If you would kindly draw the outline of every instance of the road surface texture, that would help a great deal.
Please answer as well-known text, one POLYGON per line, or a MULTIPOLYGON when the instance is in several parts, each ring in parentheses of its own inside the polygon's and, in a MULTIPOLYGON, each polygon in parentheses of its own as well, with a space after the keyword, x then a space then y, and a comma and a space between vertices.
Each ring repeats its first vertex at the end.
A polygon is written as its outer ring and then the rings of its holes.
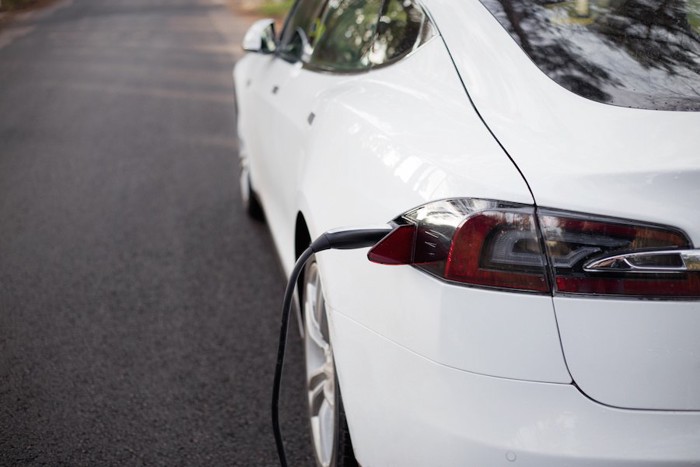
MULTIPOLYGON (((270 425, 270 397, 284 280, 266 226, 248 220, 240 207, 231 70, 234 62, 231 41, 245 27, 222 5, 203 0, 65 0, 49 10, 6 25, 0 36, 0 465, 101 466, 178 466, 275 465, 277 461, 270 425)), ((296 336, 291 343, 282 414, 291 465, 311 465, 302 377, 300 340, 296 336)))

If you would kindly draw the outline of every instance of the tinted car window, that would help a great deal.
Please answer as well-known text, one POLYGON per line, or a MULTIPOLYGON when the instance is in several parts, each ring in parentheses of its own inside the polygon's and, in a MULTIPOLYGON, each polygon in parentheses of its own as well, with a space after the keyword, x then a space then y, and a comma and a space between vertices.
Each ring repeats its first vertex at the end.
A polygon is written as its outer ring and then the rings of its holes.
POLYGON ((383 7, 378 26, 378 33, 372 49, 371 60, 373 64, 380 65, 398 59, 412 51, 421 41, 424 37, 430 34, 429 25, 422 10, 413 1, 399 0, 387 0, 383 7))
POLYGON ((582 96, 596 101, 629 107, 666 110, 700 110, 700 0, 668 0, 664 1, 630 0, 583 0, 563 2, 547 0, 481 0, 539 68, 562 86, 582 96))
POLYGON ((378 0, 330 0, 326 11, 318 29, 315 33, 318 38, 310 62, 311 66, 334 71, 355 71, 367 69, 370 65, 369 54, 372 42, 375 34, 382 2, 378 0))
POLYGON ((295 61, 301 58, 302 52, 300 38, 294 34, 301 30, 311 47, 316 36, 316 29, 319 23, 319 19, 323 13, 326 6, 326 2, 317 0, 299 0, 295 5, 286 21, 280 40, 279 54, 284 58, 288 60, 295 61))

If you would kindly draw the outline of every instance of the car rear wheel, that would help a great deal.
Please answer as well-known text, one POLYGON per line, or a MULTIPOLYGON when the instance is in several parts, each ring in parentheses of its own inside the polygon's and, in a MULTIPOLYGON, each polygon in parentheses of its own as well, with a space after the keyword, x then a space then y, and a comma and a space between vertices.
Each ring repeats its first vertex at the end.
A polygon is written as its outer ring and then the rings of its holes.
POLYGON ((338 383, 330 337, 324 297, 317 263, 312 259, 305 269, 303 288, 304 341, 307 383, 307 392, 312 439, 317 465, 325 467, 357 466, 353 452, 338 383))

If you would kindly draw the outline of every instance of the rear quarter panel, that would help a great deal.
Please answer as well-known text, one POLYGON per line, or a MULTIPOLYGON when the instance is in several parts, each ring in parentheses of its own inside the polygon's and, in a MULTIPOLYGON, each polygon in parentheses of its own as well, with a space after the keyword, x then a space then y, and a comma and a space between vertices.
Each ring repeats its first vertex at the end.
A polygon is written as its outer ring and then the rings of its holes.
MULTIPOLYGON (((428 201, 452 197, 480 197, 532 204, 532 199, 522 177, 486 129, 471 106, 442 41, 437 37, 401 62, 349 79, 342 79, 319 95, 314 108, 315 116, 299 185, 298 203, 310 228, 312 238, 331 228, 383 224, 407 210, 428 201)), ((381 335, 432 360, 449 366, 485 374, 542 381, 570 382, 562 357, 550 297, 493 292, 446 284, 412 268, 380 266, 368 262, 365 251, 323 252, 318 258, 328 302, 332 308, 381 335)), ((336 348, 336 354, 353 350, 336 348)))

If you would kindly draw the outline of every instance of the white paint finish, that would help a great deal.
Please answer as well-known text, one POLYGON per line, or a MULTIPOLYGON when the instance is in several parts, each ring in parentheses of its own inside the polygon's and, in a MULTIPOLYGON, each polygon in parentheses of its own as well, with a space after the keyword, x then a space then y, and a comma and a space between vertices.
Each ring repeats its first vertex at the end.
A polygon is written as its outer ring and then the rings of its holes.
MULTIPOLYGON (((524 182, 472 110, 439 40, 434 40, 408 59, 392 67, 338 80, 335 86, 322 86, 320 77, 310 81, 320 90, 313 110, 317 115, 309 135, 311 139, 299 185, 300 204, 314 237, 331 228, 384 223, 416 205, 440 198, 471 195, 527 203, 532 202, 524 182), (431 122, 430 131, 421 131, 427 121, 431 122)), ((372 329, 440 363, 481 373, 532 380, 570 382, 562 357, 550 298, 495 293, 446 285, 411 268, 389 268, 370 264, 362 253, 329 252, 319 256, 328 301, 372 329)), ((282 243, 292 245, 291 239, 282 243)))
POLYGON ((253 182, 261 197, 274 238, 286 270, 290 271, 293 264, 293 238, 296 213, 302 210, 311 228, 312 237, 332 228, 387 222, 408 209, 433 199, 467 195, 532 204, 532 199, 523 180, 472 109, 440 39, 427 44, 410 57, 393 66, 361 74, 339 75, 312 72, 268 56, 251 54, 243 59, 237 87, 241 107, 239 127, 250 162, 253 182), (253 75, 252 89, 244 90, 243 83, 253 75), (264 64, 252 66, 247 63, 250 55, 264 64), (310 112, 316 114, 312 126, 307 121, 310 112), (431 122, 430 130, 426 132, 425 121, 431 122), (271 92, 277 86, 277 95, 271 92))
POLYGON ((497 292, 448 284, 409 266, 386 266, 369 263, 366 258, 366 249, 352 252, 338 251, 325 252, 319 255, 328 302, 334 308, 392 341, 430 360, 447 366, 480 374, 525 380, 567 383, 571 382, 563 357, 550 297, 544 296, 497 292))
POLYGON ((449 0, 428 0, 428 5, 454 58, 471 96, 486 122, 523 172, 539 205, 591 213, 636 219, 677 226, 689 234, 696 245, 700 243, 700 218, 697 214, 697 203, 700 198, 700 157, 697 149, 700 144, 700 112, 667 112, 623 108, 594 102, 578 96, 555 83, 536 67, 489 12, 477 1, 461 3, 459 9, 449 0))
POLYGON ((299 176, 306 153, 305 149, 309 127, 307 119, 312 107, 316 92, 331 81, 326 77, 303 70, 300 63, 290 64, 272 55, 248 54, 242 61, 244 65, 234 71, 239 99, 239 132, 244 145, 253 184, 265 209, 266 218, 284 266, 289 272, 294 260, 294 227, 298 207, 296 203, 299 176))
POLYGON ((257 107, 250 110, 256 113, 263 122, 264 132, 260 134, 260 153, 266 156, 257 158, 258 154, 251 154, 250 162, 251 170, 255 175, 255 181, 275 243, 286 268, 294 262, 294 225, 297 212, 296 195, 301 164, 304 157, 308 125, 306 119, 311 108, 316 86, 305 86, 298 76, 309 74, 301 69, 301 64, 292 64, 276 58, 271 60, 267 68, 263 70, 254 86, 257 97, 257 107))
POLYGON ((439 38, 433 40, 408 58, 394 65, 367 73, 351 80, 339 80, 338 84, 318 94, 314 110, 317 116, 310 134, 309 156, 299 183, 301 197, 308 200, 308 215, 318 221, 316 234, 328 229, 346 225, 362 225, 389 221, 408 209, 435 199, 465 196, 500 199, 523 203, 532 203, 532 199, 523 180, 472 109, 442 43, 439 38))
MULTIPOLYGON (((268 137, 269 127, 265 121, 265 113, 260 111, 259 106, 257 92, 259 78, 265 73, 274 59, 272 56, 260 54, 247 54, 237 62, 233 72, 235 91, 236 105, 238 113, 237 126, 239 157, 244 160, 246 165, 252 163, 254 158, 249 155, 262 154, 261 143, 268 137)), ((250 173, 251 178, 254 185, 259 183, 256 177, 257 173, 250 173)))
POLYGON ((584 298, 555 298, 555 306, 565 355, 574 380, 587 395, 600 402, 617 407, 682 410, 700 410, 700 309, 700 302, 673 302, 625 300, 607 300, 584 298))
POLYGON ((336 362, 354 448, 360 464, 368 466, 462 466, 467 465, 484 466, 559 467, 563 466, 608 467, 665 467, 698 465, 700 457, 700 413, 644 412, 608 408, 591 401, 570 385, 523 382, 475 375, 435 364, 389 341, 341 314, 332 312, 332 338, 336 351, 336 362), (509 460, 514 454, 517 462, 513 464, 509 460))
MULTIPOLYGON (((410 208, 436 198, 471 195, 531 204, 531 199, 523 180, 472 110, 441 42, 435 39, 405 61, 394 66, 364 74, 342 76, 314 73, 284 62, 257 64, 258 82, 251 85, 256 96, 247 103, 241 97, 242 121, 250 111, 275 134, 250 132, 246 134, 246 153, 252 152, 248 134, 257 136, 254 148, 269 157, 250 157, 254 185, 260 194, 276 244, 288 271, 293 264, 294 224, 297 210, 302 209, 314 237, 336 227, 385 223, 410 208), (305 118, 312 110, 316 116, 312 126, 305 118), (420 131, 426 121, 432 122, 430 132, 420 131), (269 92, 277 84, 277 95, 269 92)), ((523 379, 563 382, 570 381, 561 353, 551 302, 547 297, 502 294, 446 285, 411 268, 388 268, 370 264, 362 254, 328 252, 319 257, 328 300, 368 326, 435 361, 476 372, 523 379), (415 297, 408 290, 422 290, 415 297), (374 284, 385 284, 379 291, 374 284)), ((242 123, 242 131, 251 130, 242 123)))
POLYGON ((261 52, 262 39, 266 30, 274 25, 274 19, 260 19, 251 25, 243 38, 242 47, 244 51, 261 52))

